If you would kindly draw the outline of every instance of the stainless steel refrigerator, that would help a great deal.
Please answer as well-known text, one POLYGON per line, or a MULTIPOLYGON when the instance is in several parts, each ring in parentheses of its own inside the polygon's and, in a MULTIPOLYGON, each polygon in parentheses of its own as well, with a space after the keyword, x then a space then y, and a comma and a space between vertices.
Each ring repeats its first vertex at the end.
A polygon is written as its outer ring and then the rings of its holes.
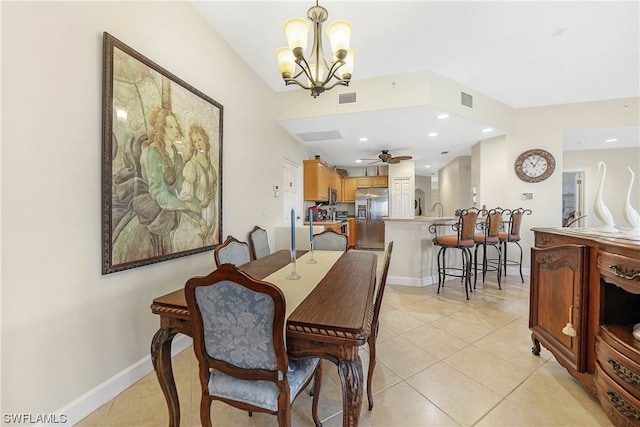
POLYGON ((388 188, 360 188, 356 190, 355 206, 356 218, 356 248, 371 249, 384 249, 385 239, 384 233, 385 227, 382 217, 388 216, 388 188))

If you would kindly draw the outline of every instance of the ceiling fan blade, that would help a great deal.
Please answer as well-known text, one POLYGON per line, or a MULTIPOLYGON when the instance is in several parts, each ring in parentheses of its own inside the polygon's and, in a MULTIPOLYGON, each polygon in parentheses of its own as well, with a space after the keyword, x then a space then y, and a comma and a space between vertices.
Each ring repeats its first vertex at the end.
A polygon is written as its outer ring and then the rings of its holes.
MULTIPOLYGON (((378 159, 369 163, 369 164, 380 163, 378 162, 383 162, 382 160, 378 159)), ((366 159, 369 160, 374 160, 372 159, 366 159)))
POLYGON ((406 156, 396 156, 391 159, 391 160, 396 161, 396 159, 399 163, 399 161, 408 160, 412 159, 412 156, 404 155, 406 156))
POLYGON ((391 164, 395 164, 400 163, 401 160, 397 158, 391 158, 391 159, 386 162, 386 163, 391 164))

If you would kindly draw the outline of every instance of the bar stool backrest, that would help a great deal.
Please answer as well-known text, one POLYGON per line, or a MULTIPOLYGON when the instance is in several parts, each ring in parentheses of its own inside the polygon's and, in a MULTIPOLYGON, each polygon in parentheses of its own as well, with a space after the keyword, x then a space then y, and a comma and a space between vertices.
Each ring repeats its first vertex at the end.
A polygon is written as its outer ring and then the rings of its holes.
POLYGON ((473 242, 476 228, 476 222, 478 214, 478 210, 474 209, 466 209, 460 211, 460 215, 458 225, 458 233, 459 241, 472 240, 473 242))

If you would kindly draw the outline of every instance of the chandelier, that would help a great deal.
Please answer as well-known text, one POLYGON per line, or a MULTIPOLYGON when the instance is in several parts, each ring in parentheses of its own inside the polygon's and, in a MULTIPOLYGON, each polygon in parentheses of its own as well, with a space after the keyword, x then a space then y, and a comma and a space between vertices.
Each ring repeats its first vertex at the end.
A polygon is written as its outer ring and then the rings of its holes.
POLYGON ((327 28, 327 36, 330 42, 334 61, 329 62, 324 55, 322 43, 322 26, 328 17, 328 11, 323 7, 319 6, 316 0, 316 5, 309 8, 307 15, 313 26, 313 42, 311 52, 307 60, 304 55, 307 47, 307 42, 310 25, 304 18, 290 18, 284 23, 283 28, 288 40, 288 47, 279 48, 276 52, 279 64, 279 69, 286 85, 297 84, 303 88, 311 91, 311 95, 315 98, 322 93, 338 85, 348 86, 352 75, 355 52, 349 48, 351 31, 351 24, 345 20, 334 21, 327 28), (305 83, 298 78, 306 79, 305 83), (300 70, 295 70, 297 65, 300 70))

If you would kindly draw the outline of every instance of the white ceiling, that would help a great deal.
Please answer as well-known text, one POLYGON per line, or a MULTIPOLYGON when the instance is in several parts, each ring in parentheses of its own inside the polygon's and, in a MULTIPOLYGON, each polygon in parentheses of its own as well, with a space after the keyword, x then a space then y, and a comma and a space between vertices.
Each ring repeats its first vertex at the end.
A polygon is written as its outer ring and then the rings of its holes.
MULTIPOLYGON (((319 3, 329 11, 329 21, 346 18, 354 25, 350 44, 357 53, 353 79, 364 79, 425 70, 431 70, 514 108, 521 108, 640 96, 640 1, 512 1, 340 1, 324 0, 319 3)), ((341 138, 304 143, 332 165, 347 167, 363 166, 355 162, 357 158, 375 158, 381 149, 388 149, 392 155, 413 155, 418 175, 437 174, 437 170, 459 155, 469 155, 471 146, 480 139, 505 134, 499 128, 488 134, 479 133, 488 125, 454 115, 445 120, 434 119, 441 110, 428 106, 288 121, 280 124, 294 136, 311 132, 339 131, 341 138), (437 137, 425 136, 430 131, 439 132, 437 137), (366 143, 358 141, 363 136, 370 138, 366 143)), ((304 16, 314 1, 191 1, 204 18, 274 91, 303 90, 297 87, 285 87, 278 71, 275 49, 287 44, 281 25, 292 16, 304 16)), ((602 134, 609 138, 618 137, 618 146, 639 146, 640 138, 638 127, 595 131, 579 130, 564 132, 567 149, 599 148, 602 134)))

